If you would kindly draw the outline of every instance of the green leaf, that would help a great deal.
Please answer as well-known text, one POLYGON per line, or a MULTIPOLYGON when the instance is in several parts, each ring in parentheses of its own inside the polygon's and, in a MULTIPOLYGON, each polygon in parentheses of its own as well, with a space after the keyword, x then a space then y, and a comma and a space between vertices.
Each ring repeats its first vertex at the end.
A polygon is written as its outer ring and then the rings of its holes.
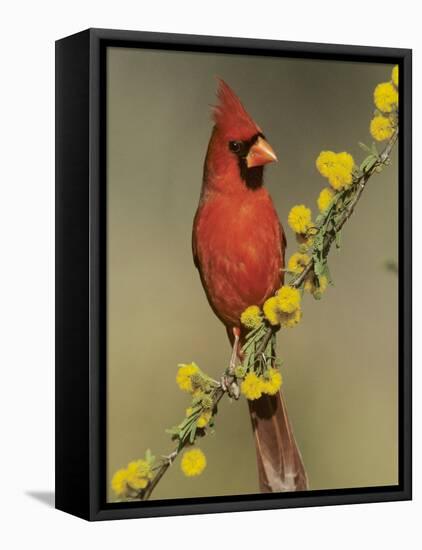
POLYGON ((191 430, 194 425, 196 429, 196 424, 199 414, 196 414, 189 417, 184 421, 182 423, 180 426, 180 431, 179 438, 184 441, 187 437, 191 430))
POLYGON ((362 142, 358 142, 359 147, 360 147, 364 150, 369 153, 371 153, 371 149, 365 144, 362 142))
POLYGON ((373 155, 377 157, 378 160, 379 156, 379 153, 375 142, 372 142, 372 147, 371 151, 373 155))
POLYGON ((198 396, 193 398, 191 404, 192 411, 190 417, 193 413, 194 414, 201 410, 201 404, 202 396, 200 395, 198 396))
POLYGON ((248 370, 251 360, 254 354, 254 348, 249 348, 245 353, 245 350, 243 348, 242 350, 244 354, 244 358, 242 364, 246 371, 248 370))
POLYGON ((250 331, 246 336, 246 340, 249 340, 257 335, 258 332, 262 329, 262 325, 260 326, 255 328, 250 331))
POLYGON ((332 281, 330 272, 327 261, 326 263, 325 261, 324 268, 324 269, 320 276, 318 278, 318 285, 320 285, 321 284, 319 279, 323 276, 325 276, 326 277, 329 284, 331 284, 332 281))
POLYGON ((360 170, 363 172, 367 172, 371 170, 375 165, 378 161, 378 154, 374 154, 372 153, 366 157, 363 161, 360 166, 360 170))
POLYGON ((314 270, 315 274, 319 277, 320 276, 324 273, 324 267, 323 262, 322 262, 318 259, 316 262, 314 259, 314 270))
POLYGON ((195 439, 196 431, 197 428, 196 423, 192 428, 189 435, 189 441, 191 444, 194 443, 195 439))
POLYGON ((316 225, 318 225, 322 223, 324 219, 324 213, 323 215, 322 213, 317 216, 315 221, 316 225))
POLYGON ((271 360, 272 353, 273 347, 273 341, 271 337, 266 347, 265 352, 265 356, 271 360))
POLYGON ((335 235, 335 238, 336 248, 339 249, 341 245, 341 231, 337 231, 335 235))
POLYGON ((145 460, 151 465, 155 462, 155 458, 157 458, 153 455, 152 454, 150 449, 147 449, 145 455, 145 460))

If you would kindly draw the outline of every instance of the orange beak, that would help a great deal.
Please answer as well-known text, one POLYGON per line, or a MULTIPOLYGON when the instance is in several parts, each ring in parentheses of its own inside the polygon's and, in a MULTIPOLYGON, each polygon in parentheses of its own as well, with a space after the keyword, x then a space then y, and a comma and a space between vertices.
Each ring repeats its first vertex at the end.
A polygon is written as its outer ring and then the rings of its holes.
POLYGON ((257 141, 253 144, 249 151, 248 155, 246 157, 246 161, 248 168, 264 165, 278 160, 276 156, 274 151, 267 141, 261 137, 258 137, 257 141))

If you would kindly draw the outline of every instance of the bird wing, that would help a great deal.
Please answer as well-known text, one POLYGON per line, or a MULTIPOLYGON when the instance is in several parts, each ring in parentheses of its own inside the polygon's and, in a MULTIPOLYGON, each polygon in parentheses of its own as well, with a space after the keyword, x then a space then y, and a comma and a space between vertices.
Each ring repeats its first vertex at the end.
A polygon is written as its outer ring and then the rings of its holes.
POLYGON ((195 267, 199 270, 199 260, 197 251, 196 236, 197 226, 201 207, 199 207, 195 215, 194 222, 193 221, 192 240, 192 251, 193 259, 195 267))
POLYGON ((281 222, 279 222, 280 232, 280 239, 281 249, 282 263, 284 269, 285 267, 285 256, 287 245, 287 240, 285 232, 281 222))
POLYGON ((283 227, 281 223, 280 224, 280 231, 281 237, 282 249, 283 255, 284 255, 286 247, 287 247, 287 240, 285 232, 283 227))

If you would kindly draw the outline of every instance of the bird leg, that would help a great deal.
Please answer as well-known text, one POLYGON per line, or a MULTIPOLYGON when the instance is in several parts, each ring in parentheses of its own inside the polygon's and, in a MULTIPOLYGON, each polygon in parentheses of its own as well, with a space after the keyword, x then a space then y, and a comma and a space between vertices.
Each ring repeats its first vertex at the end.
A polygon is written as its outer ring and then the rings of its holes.
POLYGON ((240 395, 240 389, 236 380, 235 374, 236 362, 239 355, 240 332, 240 328, 234 326, 232 329, 233 338, 234 336, 233 343, 232 352, 228 368, 222 377, 220 381, 221 387, 223 391, 228 393, 229 396, 235 399, 238 399, 240 395))
POLYGON ((232 332, 233 330, 234 339, 231 358, 230 360, 229 367, 229 372, 230 374, 234 374, 235 366, 236 368, 236 360, 238 356, 238 352, 240 335, 240 329, 237 327, 233 327, 232 332))

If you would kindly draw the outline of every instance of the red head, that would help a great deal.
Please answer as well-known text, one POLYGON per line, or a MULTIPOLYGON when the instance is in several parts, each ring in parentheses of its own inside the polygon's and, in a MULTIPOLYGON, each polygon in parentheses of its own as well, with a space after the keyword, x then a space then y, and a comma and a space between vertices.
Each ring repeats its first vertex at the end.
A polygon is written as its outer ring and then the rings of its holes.
POLYGON ((213 115, 214 121, 219 132, 229 140, 235 139, 238 140, 248 140, 253 136, 262 132, 258 125, 257 125, 246 111, 239 99, 230 87, 221 79, 219 79, 219 87, 217 93, 218 103, 213 109, 213 115))
POLYGON ((247 189, 256 189, 262 185, 263 168, 266 164, 277 160, 275 153, 266 140, 260 128, 249 115, 234 92, 224 81, 220 79, 217 95, 219 100, 218 105, 213 108, 213 116, 215 124, 209 145, 205 167, 204 187, 211 189, 227 192, 241 191, 247 189))

